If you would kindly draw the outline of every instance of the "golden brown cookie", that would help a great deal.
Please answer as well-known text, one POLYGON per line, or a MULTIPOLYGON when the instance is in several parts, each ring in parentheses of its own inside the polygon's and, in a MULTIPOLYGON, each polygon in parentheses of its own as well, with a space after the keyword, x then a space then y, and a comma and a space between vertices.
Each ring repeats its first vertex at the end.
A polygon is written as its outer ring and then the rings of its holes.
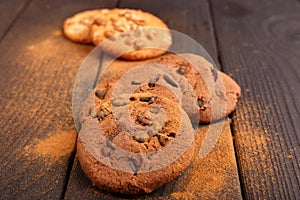
POLYGON ((63 29, 66 36, 73 41, 81 43, 93 43, 96 45, 100 45, 103 50, 118 57, 129 60, 142 60, 156 57, 166 52, 172 44, 171 34, 166 24, 162 20, 151 14, 140 10, 128 9, 120 9, 116 8, 111 10, 107 9, 90 10, 79 13, 65 20, 63 29))
POLYGON ((113 76, 99 84, 96 89, 96 92, 99 97, 106 93, 105 99, 111 98, 112 92, 120 78, 128 80, 120 84, 121 90, 128 90, 128 88, 136 88, 133 91, 137 93, 149 92, 166 97, 180 103, 182 107, 187 113, 193 122, 208 123, 223 118, 235 110, 239 97, 240 99, 241 90, 239 86, 232 78, 216 69, 206 60, 202 57, 194 54, 171 54, 160 57, 156 60, 143 65, 139 65, 131 69, 127 72, 123 72, 115 73, 113 76))
POLYGON ((129 194, 149 193, 178 176, 181 172, 187 168, 191 161, 194 149, 194 132, 187 114, 180 108, 179 104, 166 98, 149 93, 140 93, 129 95, 112 96, 111 100, 105 100, 105 97, 99 98, 103 101, 96 101, 96 109, 90 104, 94 98, 99 99, 98 95, 93 93, 89 98, 87 105, 83 112, 85 116, 82 119, 82 128, 80 132, 77 144, 77 155, 83 170, 93 183, 96 186, 103 190, 120 193, 129 194))
POLYGON ((91 27, 95 23, 95 17, 100 16, 104 17, 108 14, 109 10, 107 9, 100 9, 96 10, 89 10, 78 13, 73 16, 66 19, 63 26, 63 30, 66 37, 75 42, 84 43, 88 43, 86 44, 92 43, 92 36, 91 27))
POLYGON ((102 23, 92 24, 93 40, 94 45, 100 45, 103 50, 118 57, 129 60, 142 60, 156 57, 166 52, 172 44, 171 34, 166 24, 162 20, 151 14, 140 10, 128 9, 112 9, 107 16, 103 16, 99 15, 95 17, 95 21, 99 21, 102 23))
POLYGON ((230 77, 214 68, 212 64, 202 57, 198 55, 186 53, 187 54, 169 54, 161 57, 155 62, 171 68, 177 72, 177 74, 185 78, 194 91, 194 95, 189 91, 185 91, 186 86, 182 88, 184 94, 182 102, 182 106, 192 120, 198 118, 200 123, 208 123, 223 118, 235 110, 239 98, 241 94, 241 90, 238 84, 230 77), (197 109, 191 109, 192 105, 189 100, 186 100, 186 97, 194 97, 197 103, 197 109))

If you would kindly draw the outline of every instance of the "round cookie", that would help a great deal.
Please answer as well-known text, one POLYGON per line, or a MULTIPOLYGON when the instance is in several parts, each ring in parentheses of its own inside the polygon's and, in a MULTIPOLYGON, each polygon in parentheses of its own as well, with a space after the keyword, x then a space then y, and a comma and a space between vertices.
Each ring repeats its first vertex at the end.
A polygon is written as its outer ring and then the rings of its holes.
POLYGON ((95 113, 97 118, 92 111, 94 106, 90 104, 91 99, 98 98, 93 92, 87 101, 89 106, 85 107, 85 115, 82 119, 82 128, 80 132, 77 144, 77 155, 82 168, 85 173, 91 180, 95 186, 107 191, 128 194, 132 194, 149 193, 178 176, 182 171, 186 169, 192 160, 194 149, 194 131, 187 115, 180 107, 178 103, 164 97, 158 96, 151 93, 140 93, 129 95, 113 96, 111 100, 101 102, 101 105, 96 105, 95 113), (105 116, 100 116, 100 112, 106 112, 105 116), (128 110, 128 116, 123 112, 128 110), (151 103, 147 99, 152 99, 151 103))
MULTIPOLYGON (((200 115, 199 122, 202 123, 208 123, 222 118, 233 112, 236 107, 237 101, 240 97, 241 93, 241 90, 238 84, 232 79, 230 77, 214 68, 212 64, 202 57, 194 54, 185 53, 187 54, 170 54, 163 56, 159 58, 155 62, 171 68, 175 70, 180 75, 187 79, 189 83, 193 88, 196 96, 195 96, 198 106, 197 111, 200 115)), ((188 108, 191 104, 187 101, 183 100, 182 103, 183 108, 188 108)), ((194 113, 190 113, 185 109, 190 116, 196 115, 194 113)))
POLYGON ((97 21, 95 22, 94 18, 100 15, 100 16, 104 17, 108 14, 109 10, 107 9, 100 9, 96 10, 89 10, 78 13, 73 16, 66 19, 63 26, 63 30, 66 37, 75 42, 84 43, 88 43, 86 44, 92 43, 92 35, 91 28, 92 24, 97 23, 97 21))
POLYGON ((126 9, 112 9, 107 16, 103 16, 99 15, 95 17, 95 20, 103 22, 100 24, 93 24, 92 27, 93 36, 92 40, 95 45, 100 45, 103 50, 118 57, 129 60, 142 60, 156 57, 166 52, 172 44, 171 34, 166 24, 162 20, 151 14, 140 10, 126 9))
MULTIPOLYGON (((183 108, 187 113, 193 122, 208 123, 223 118, 235 110, 239 97, 240 99, 241 90, 238 84, 231 78, 225 74, 215 69, 210 63, 200 56, 192 54, 170 54, 160 57, 155 61, 145 64, 146 68, 140 70, 145 71, 144 75, 138 75, 137 71, 133 72, 133 76, 129 78, 129 83, 124 83, 119 87, 125 87, 120 90, 125 90, 130 86, 130 82, 138 87, 134 92, 149 92, 166 97, 180 103, 183 108), (164 86, 162 81, 169 82, 165 79, 169 77, 173 78, 178 87, 173 91, 169 89, 174 89, 173 85, 164 86), (157 67, 163 68, 164 65, 170 71, 158 71, 153 65, 157 63, 163 64, 157 67), (147 69, 153 70, 152 75, 147 69), (180 78, 176 79, 175 72, 180 78), (186 82, 189 84, 190 88, 187 86, 186 82)), ((101 82, 96 88, 96 92, 99 97, 103 96, 106 100, 110 98, 118 80, 127 72, 123 71, 115 74, 107 80, 101 82), (106 93, 106 97, 102 95, 106 93)), ((100 97, 97 101, 101 101, 100 97)))

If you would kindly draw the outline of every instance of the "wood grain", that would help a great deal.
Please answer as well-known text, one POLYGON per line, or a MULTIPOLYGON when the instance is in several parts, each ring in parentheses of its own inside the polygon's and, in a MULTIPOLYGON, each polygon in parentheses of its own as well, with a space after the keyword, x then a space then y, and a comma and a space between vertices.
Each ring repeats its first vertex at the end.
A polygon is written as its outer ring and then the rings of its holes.
POLYGON ((16 20, 22 13, 26 8, 30 2, 30 0, 13 0, 9 1, 1 0, 0 3, 0 22, 1 20, 0 27, 0 42, 8 31, 13 25, 16 20))
POLYGON ((65 199, 129 199, 194 199, 242 199, 240 189, 239 178, 237 174, 236 160, 232 143, 232 137, 229 125, 230 121, 222 121, 215 124, 200 127, 197 132, 196 139, 197 146, 192 164, 186 171, 177 178, 150 194, 137 196, 127 196, 107 193, 99 190, 92 185, 90 181, 84 174, 77 159, 75 161, 72 171, 67 190, 65 195, 65 199), (223 129, 219 139, 213 150, 204 158, 199 158, 199 152, 204 138, 210 129, 214 128, 223 126, 223 129))
POLYGON ((54 136, 67 136, 68 141, 60 141, 64 144, 56 144, 60 147, 65 145, 71 148, 75 142, 74 137, 69 137, 68 134, 74 134, 75 130, 71 108, 72 88, 76 73, 82 61, 92 48, 91 46, 76 44, 68 40, 63 36, 61 28, 64 19, 80 10, 101 7, 110 7, 115 5, 115 1, 63 1, 57 0, 53 1, 37 0, 31 3, 15 22, 0 44, 0 103, 1 107, 0 120, 1 155, 0 160, 0 189, 1 199, 57 199, 62 198, 68 176, 69 165, 73 162, 74 147, 58 156, 56 146, 50 146, 54 150, 45 155, 45 147, 37 145, 55 139, 54 136))
POLYGON ((243 96, 233 120, 233 128, 239 166, 246 199, 297 199, 300 195, 300 126, 299 122, 300 118, 300 95, 299 91, 300 85, 300 36, 300 23, 299 2, 291 1, 237 1, 233 0, 219 1, 212 0, 212 9, 223 70, 231 75, 240 83, 243 90, 243 96))
MULTIPOLYGON (((224 129, 218 142, 212 152, 202 159, 198 157, 198 152, 201 145, 206 131, 216 125, 204 126, 198 130, 197 138, 197 152, 193 163, 189 169, 177 179, 160 188, 153 193, 148 195, 144 195, 133 198, 136 199, 194 199, 242 199, 241 192, 233 145, 232 136, 230 130, 229 122, 226 121, 224 129)), ((217 58, 213 30, 211 26, 211 20, 209 12, 209 5, 207 1, 187 1, 180 0, 172 1, 172 5, 167 0, 156 2, 150 1, 120 1, 120 7, 143 9, 158 16, 165 21, 169 25, 171 29, 175 29, 191 36, 198 40, 211 54, 213 58, 217 58)), ((114 195, 100 191, 91 184, 82 171, 77 160, 75 160, 65 196, 66 199, 124 199, 133 197, 126 197, 118 195, 114 195)), ((113 70, 109 70, 109 75, 120 66, 122 67, 127 66, 126 61, 118 61, 108 68, 113 70)))

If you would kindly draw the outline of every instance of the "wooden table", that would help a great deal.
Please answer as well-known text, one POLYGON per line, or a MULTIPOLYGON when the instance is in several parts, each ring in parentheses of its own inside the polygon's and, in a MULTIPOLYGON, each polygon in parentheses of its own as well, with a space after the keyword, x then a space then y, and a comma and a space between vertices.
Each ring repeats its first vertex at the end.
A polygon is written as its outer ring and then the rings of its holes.
MULTIPOLYGON (((236 111, 231 115, 232 123, 227 120, 221 136, 213 151, 202 159, 195 157, 194 162, 189 169, 178 178, 148 195, 135 197, 135 199, 293 199, 300 198, 300 92, 300 4, 297 0, 249 1, 225 0, 224 1, 208 0, 188 1, 184 0, 160 1, 142 0, 55 0, 51 1, 41 0, 0 0, 0 103, 1 107, 0 120, 1 153, 0 162, 0 199, 123 199, 128 197, 104 193, 96 189, 82 172, 75 154, 76 131, 72 115, 72 90, 76 74, 81 63, 91 50, 92 46, 73 43, 65 38, 62 33, 62 24, 65 18, 79 11, 87 9, 120 7, 137 8, 153 13, 161 18, 173 29, 188 35, 204 46, 222 70, 230 75, 241 85, 243 92, 236 111), (37 145, 55 141, 54 136, 61 140, 68 140, 67 146, 51 146, 47 149, 37 145), (46 151, 54 153, 48 155, 46 151)), ((204 137, 199 135, 196 141, 201 141, 204 137)), ((207 125, 199 129, 208 129, 207 125)))

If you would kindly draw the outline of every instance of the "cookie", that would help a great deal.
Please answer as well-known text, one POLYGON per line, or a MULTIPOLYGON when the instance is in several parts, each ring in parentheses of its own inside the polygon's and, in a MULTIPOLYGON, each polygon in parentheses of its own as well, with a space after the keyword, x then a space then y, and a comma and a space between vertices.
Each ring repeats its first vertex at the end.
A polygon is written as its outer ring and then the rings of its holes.
POLYGON ((99 15, 103 17, 107 15, 109 11, 108 9, 99 9, 97 10, 89 10, 78 13, 73 16, 66 19, 63 26, 63 30, 66 37, 75 42, 84 43, 88 44, 92 43, 92 36, 91 27, 94 23, 98 23, 95 21, 95 17, 99 16, 99 15))
POLYGON ((196 101, 198 106, 196 110, 190 108, 191 104, 188 100, 182 99, 182 106, 187 112, 192 120, 197 118, 197 114, 200 123, 208 123, 223 118, 234 111, 241 94, 241 90, 238 84, 232 79, 230 77, 214 68, 212 64, 202 57, 194 54, 187 54, 170 54, 160 57, 155 62, 171 68, 177 72, 177 74, 187 79, 188 83, 194 89, 194 94, 192 94, 183 87, 181 92, 185 93, 184 98, 191 95, 196 101))
POLYGON ((118 57, 129 60, 142 60, 156 57, 166 52, 172 44, 171 34, 166 24, 162 20, 151 14, 140 10, 126 9, 112 9, 107 16, 103 16, 99 15, 95 17, 95 21, 101 21, 101 23, 92 25, 93 36, 92 40, 95 45, 100 45, 103 50, 118 57))
POLYGON ((116 73, 108 79, 100 83, 97 87, 97 93, 100 97, 105 92, 107 99, 111 98, 112 92, 120 78, 128 80, 118 86, 124 91, 131 87, 136 89, 127 92, 151 92, 155 94, 160 95, 180 103, 183 108, 188 114, 192 121, 196 123, 207 123, 223 118, 235 110, 239 97, 240 99, 241 90, 238 84, 230 77, 214 68, 211 64, 202 57, 192 54, 170 54, 161 57, 155 60, 145 64, 139 64, 136 68, 132 68, 128 71, 123 71, 116 73))
POLYGON ((65 36, 75 42, 100 45, 103 50, 118 57, 129 60, 143 60, 156 57, 166 52, 172 44, 171 34, 166 24, 162 20, 151 14, 140 10, 128 9, 120 9, 116 8, 111 10, 107 9, 90 10, 79 13, 65 20, 63 28, 65 36))
POLYGON ((77 143, 77 155, 81 166, 83 170, 93 183, 96 186, 102 190, 126 194, 132 194, 149 193, 178 176, 182 172, 186 169, 191 162, 195 146, 194 139, 194 131, 187 115, 180 107, 178 103, 167 98, 149 93, 144 93, 124 94, 115 96, 114 93, 110 100, 104 100, 105 96, 100 96, 101 102, 96 101, 96 106, 90 103, 95 99, 100 99, 96 91, 89 96, 83 112, 82 122, 82 126, 77 143))

